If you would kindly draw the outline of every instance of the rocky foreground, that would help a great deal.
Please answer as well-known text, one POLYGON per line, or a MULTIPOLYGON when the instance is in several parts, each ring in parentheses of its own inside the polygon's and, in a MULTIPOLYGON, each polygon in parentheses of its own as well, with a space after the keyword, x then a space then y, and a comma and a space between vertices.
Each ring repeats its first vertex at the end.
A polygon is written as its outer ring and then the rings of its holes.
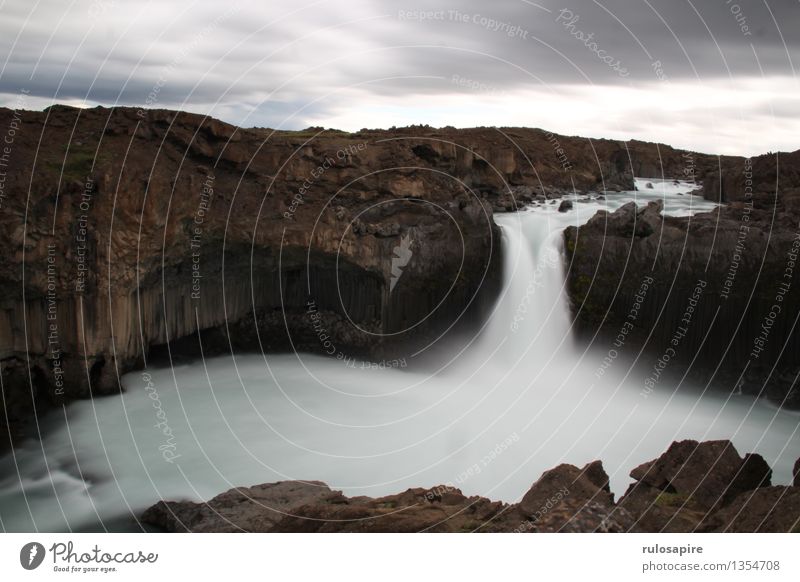
POLYGON ((232 489, 205 503, 162 501, 146 510, 140 521, 167 532, 609 532, 800 532, 800 459, 795 466, 793 486, 772 486, 772 470, 759 454, 740 456, 730 441, 687 441, 674 442, 662 456, 637 467, 630 474, 635 481, 617 503, 609 489, 609 479, 599 460, 580 468, 565 463, 544 473, 516 505, 475 496, 466 498, 457 488, 443 485, 429 489, 417 488, 381 498, 347 497, 318 481, 289 481, 232 489))

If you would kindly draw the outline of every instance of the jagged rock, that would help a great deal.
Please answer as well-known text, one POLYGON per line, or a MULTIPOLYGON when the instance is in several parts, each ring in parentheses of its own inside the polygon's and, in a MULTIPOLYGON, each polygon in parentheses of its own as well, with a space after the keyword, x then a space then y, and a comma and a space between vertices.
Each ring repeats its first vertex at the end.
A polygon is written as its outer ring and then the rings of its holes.
POLYGON ((730 441, 707 441, 702 443, 686 440, 673 443, 667 451, 657 459, 642 464, 631 471, 631 477, 636 480, 620 500, 619 505, 635 515, 640 525, 645 531, 664 532, 695 531, 708 515, 728 504, 740 494, 770 485, 772 471, 760 455, 748 454, 741 459, 730 441))
POLYGON ((592 501, 607 504, 612 503, 613 499, 607 488, 608 478, 601 465, 591 464, 581 469, 572 465, 562 464, 555 468, 545 472, 532 486, 522 499, 519 505, 519 509, 523 514, 530 516, 535 514, 561 493, 563 497, 567 497, 585 502, 592 501))
POLYGON ((643 464, 631 471, 631 477, 643 484, 663 492, 679 496, 692 505, 704 509, 711 509, 728 501, 743 491, 770 484, 771 470, 760 455, 748 455, 742 460, 731 441, 708 441, 701 443, 690 439, 673 443, 667 451, 657 459, 643 464))
POLYGON ((610 494, 610 481, 609 477, 605 471, 601 460, 596 460, 589 463, 582 468, 581 471, 586 478, 600 489, 610 494))
POLYGON ((634 521, 626 511, 618 512, 614 509, 613 496, 610 492, 609 479, 600 461, 595 461, 579 469, 573 465, 563 464, 544 473, 532 486, 512 512, 519 515, 520 521, 516 531, 554 532, 559 531, 626 531, 634 526, 634 521))
POLYGON ((772 470, 761 455, 753 453, 746 453, 739 470, 730 488, 730 494, 736 495, 738 491, 747 491, 762 487, 767 487, 771 486, 772 470))
POLYGON ((145 523, 168 532, 249 532, 268 531, 288 515, 311 503, 341 499, 341 493, 330 490, 326 484, 319 482, 284 481, 280 482, 232 489, 217 496, 206 503, 161 501, 144 512, 141 519, 145 523))

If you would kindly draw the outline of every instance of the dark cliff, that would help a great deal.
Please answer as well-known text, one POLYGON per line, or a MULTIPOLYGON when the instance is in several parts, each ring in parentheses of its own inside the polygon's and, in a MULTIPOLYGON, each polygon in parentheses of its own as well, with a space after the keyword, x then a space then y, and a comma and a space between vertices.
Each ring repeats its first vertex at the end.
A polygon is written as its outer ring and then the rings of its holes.
POLYGON ((568 267, 568 288, 578 325, 587 338, 604 338, 598 343, 606 347, 620 333, 637 341, 627 341, 621 350, 634 356, 642 346, 653 367, 646 389, 654 389, 663 371, 679 375, 688 370, 706 383, 732 390, 768 397, 778 404, 800 408, 800 394, 794 382, 800 368, 800 341, 796 327, 800 304, 800 205, 800 152, 775 154, 749 159, 722 159, 719 177, 706 176, 704 196, 711 199, 714 191, 730 202, 714 212, 683 218, 664 217, 655 203, 639 211, 629 205, 612 214, 600 213, 581 228, 569 227, 565 232, 568 267))

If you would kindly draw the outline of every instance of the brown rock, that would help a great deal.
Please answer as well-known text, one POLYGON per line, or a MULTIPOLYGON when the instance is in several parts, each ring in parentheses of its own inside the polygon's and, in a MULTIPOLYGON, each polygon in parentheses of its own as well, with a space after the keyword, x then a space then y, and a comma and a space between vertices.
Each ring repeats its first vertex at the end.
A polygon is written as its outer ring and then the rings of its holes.
POLYGON ((565 463, 542 474, 518 504, 510 505, 476 496, 467 498, 460 490, 444 484, 430 489, 416 488, 376 499, 364 496, 349 498, 319 482, 288 481, 234 489, 217 496, 206 503, 161 501, 144 512, 142 522, 169 532, 241 532, 590 532, 797 531, 800 520, 800 488, 768 486, 771 471, 761 456, 753 454, 740 459, 729 441, 675 442, 661 457, 639 466, 631 472, 638 479, 615 506, 608 485, 609 478, 599 460, 580 468, 565 463), (725 506, 716 501, 719 497, 726 499, 725 506))
POLYGON ((323 482, 285 481, 242 488, 234 488, 215 497, 206 503, 161 501, 144 512, 141 518, 142 522, 169 532, 267 532, 283 518, 307 504, 324 500, 334 502, 341 498, 341 493, 330 490, 323 482))
MULTIPOLYGON (((613 507, 613 496, 610 492, 608 476, 605 472, 600 461, 595 461, 580 469, 570 464, 563 464, 546 472, 535 482, 516 508, 522 519, 520 527, 523 531, 572 531, 574 527, 600 528, 602 520, 601 513, 610 514, 613 507)), ((622 528, 626 517, 620 515, 620 519, 612 529, 622 528)))
POLYGON ((736 496, 738 492, 751 490, 761 487, 769 487, 771 484, 772 470, 761 455, 753 453, 746 453, 737 475, 730 488, 730 496, 736 496))
POLYGON ((414 488, 399 494, 374 499, 368 498, 350 499, 340 503, 323 501, 310 504, 285 517, 270 530, 276 532, 367 532, 371 533, 390 532, 404 533, 421 532, 449 532, 502 531, 506 519, 500 513, 506 506, 500 502, 493 502, 481 497, 466 497, 457 489, 445 486, 440 486, 430 489, 414 488), (492 520, 499 517, 497 524, 492 520))
POLYGON ((663 455, 654 461, 641 465, 631 472, 631 476, 642 484, 666 493, 679 495, 690 505, 698 508, 711 509, 725 502, 743 491, 770 483, 771 470, 760 455, 749 455, 743 460, 730 441, 708 441, 701 443, 690 440, 674 442, 663 455))
POLYGON ((582 472, 591 482, 601 489, 610 494, 610 488, 609 477, 603 467, 602 461, 598 460, 594 460, 583 467, 582 472))
POLYGON ((641 482, 637 482, 631 485, 620 500, 617 507, 629 511, 631 515, 635 516, 635 522, 639 531, 655 533, 671 533, 690 532, 695 530, 706 516, 708 511, 700 508, 685 496, 677 493, 671 493, 652 487, 641 482))
POLYGON ((763 532, 786 533, 791 532, 800 533, 800 487, 770 486, 741 493, 728 505, 708 518, 701 527, 702 531, 719 532, 763 532))

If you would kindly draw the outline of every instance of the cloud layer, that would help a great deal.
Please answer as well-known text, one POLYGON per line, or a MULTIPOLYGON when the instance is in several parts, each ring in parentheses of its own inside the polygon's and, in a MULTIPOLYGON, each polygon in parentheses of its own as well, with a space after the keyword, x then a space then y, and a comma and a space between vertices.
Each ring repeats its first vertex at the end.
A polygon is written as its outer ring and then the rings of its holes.
POLYGON ((13 105, 21 88, 30 91, 29 105, 42 108, 54 102, 179 108, 212 115, 237 124, 295 128, 317 125, 346 129, 424 123, 435 125, 527 125, 578 135, 657 140, 704 151, 744 153, 800 147, 800 102, 795 67, 800 65, 800 0, 751 2, 660 0, 554 1, 379 1, 355 0, 345 4, 328 0, 197 2, 172 1, 80 0, 74 2, 5 0, 0 6, 0 44, 6 57, 0 70, 0 104, 13 105))

